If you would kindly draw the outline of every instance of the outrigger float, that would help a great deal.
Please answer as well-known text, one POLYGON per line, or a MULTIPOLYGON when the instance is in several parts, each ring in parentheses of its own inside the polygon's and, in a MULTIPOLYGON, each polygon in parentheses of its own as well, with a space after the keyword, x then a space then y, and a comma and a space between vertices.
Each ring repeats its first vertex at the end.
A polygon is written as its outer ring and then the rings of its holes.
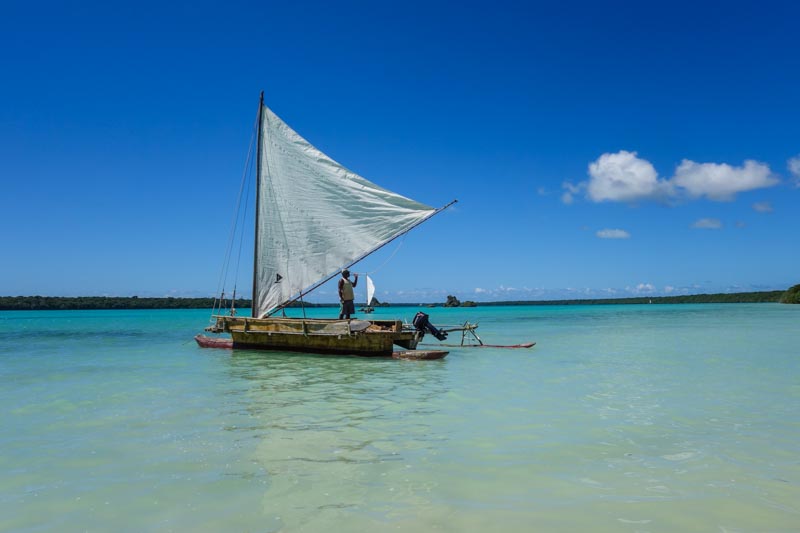
POLYGON ((512 345, 485 344, 475 331, 478 327, 477 323, 473 324, 467 321, 462 326, 443 326, 440 330, 447 333, 459 331, 462 333, 460 344, 439 344, 439 346, 466 348, 464 347, 475 348, 506 348, 510 349, 531 348, 537 343, 531 342, 512 345))

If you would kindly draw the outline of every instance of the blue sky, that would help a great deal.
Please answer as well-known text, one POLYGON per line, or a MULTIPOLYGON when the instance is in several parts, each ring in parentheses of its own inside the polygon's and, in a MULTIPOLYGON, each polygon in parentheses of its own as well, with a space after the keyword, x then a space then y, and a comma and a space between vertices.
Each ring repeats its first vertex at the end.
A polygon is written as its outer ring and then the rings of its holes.
MULTIPOLYGON (((579 298, 783 289, 800 281, 800 208, 800 39, 796 39, 800 8, 793 2, 498 2, 152 3, 5 3, 0 21, 0 176, 3 220, 0 295, 74 295, 207 296, 216 289, 260 89, 272 109, 302 135, 339 162, 380 185, 437 207, 456 197, 459 203, 354 269, 373 273, 380 299, 397 302, 443 301, 447 293, 474 300, 579 298)), ((333 289, 325 286, 314 298, 333 302, 333 289)), ((248 272, 240 272, 240 287, 249 287, 248 272)))

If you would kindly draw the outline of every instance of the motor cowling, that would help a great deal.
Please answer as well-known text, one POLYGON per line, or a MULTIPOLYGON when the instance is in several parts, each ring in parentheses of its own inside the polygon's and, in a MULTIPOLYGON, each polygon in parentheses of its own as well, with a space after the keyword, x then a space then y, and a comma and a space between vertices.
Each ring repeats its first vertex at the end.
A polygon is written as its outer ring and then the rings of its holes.
POLYGON ((439 330, 430 323, 428 315, 422 312, 418 312, 415 316, 412 322, 413 326, 419 331, 423 333, 429 333, 441 341, 447 339, 447 333, 439 330))

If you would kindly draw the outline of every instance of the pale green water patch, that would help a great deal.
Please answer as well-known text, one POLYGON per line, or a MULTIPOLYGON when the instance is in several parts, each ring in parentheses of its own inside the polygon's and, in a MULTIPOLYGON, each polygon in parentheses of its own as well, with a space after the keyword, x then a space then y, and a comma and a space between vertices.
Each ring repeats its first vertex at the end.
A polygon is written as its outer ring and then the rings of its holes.
POLYGON ((427 310, 435 324, 480 320, 480 335, 494 343, 538 342, 533 350, 454 349, 445 360, 424 362, 272 354, 198 349, 190 339, 207 321, 207 311, 0 313, 3 329, 14 331, 0 345, 0 370, 3 432, 0 436, 0 530, 379 531, 587 530, 600 531, 789 531, 800 529, 800 379, 800 309, 777 305, 727 305, 479 308, 427 310))

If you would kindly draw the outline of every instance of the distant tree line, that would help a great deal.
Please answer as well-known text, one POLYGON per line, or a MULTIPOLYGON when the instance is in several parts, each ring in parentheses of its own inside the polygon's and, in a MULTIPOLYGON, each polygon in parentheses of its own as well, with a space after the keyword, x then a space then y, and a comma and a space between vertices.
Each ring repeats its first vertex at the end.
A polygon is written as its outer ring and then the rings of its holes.
POLYGON ((792 287, 785 292, 782 296, 780 300, 781 303, 794 304, 800 304, 800 284, 799 284, 792 287))
MULTIPOLYGON (((215 303, 214 298, 179 298, 102 297, 0 296, 0 310, 77 310, 108 309, 211 309, 215 303)), ((785 291, 703 294, 662 297, 644 297, 609 299, 589 299, 567 300, 481 302, 480 306, 547 305, 583 305, 638 304, 727 303, 800 303, 800 284, 785 291)), ((478 305, 471 301, 460 303, 456 297, 448 297, 448 302, 443 306, 460 306, 464 307, 478 305)), ((324 307, 334 307, 339 304, 320 304, 294 302, 287 307, 299 307, 304 304, 306 308, 324 307)), ((251 300, 237 299, 236 308, 250 308, 251 300)), ((229 299, 222 308, 230 307, 229 299)), ((394 304, 400 307, 404 304, 394 304)), ((389 306, 385 303, 380 305, 389 306)))
MULTIPOLYGON (((108 309, 183 309, 204 308, 211 309, 214 304, 214 298, 174 298, 170 297, 160 298, 120 297, 63 297, 25 296, 9 297, 0 297, 0 310, 75 310, 108 309)), ((250 300, 236 300, 237 307, 250 307, 250 300)))
POLYGON ((787 291, 767 291, 765 292, 728 293, 686 295, 662 297, 640 297, 609 299, 585 299, 563 300, 533 301, 510 301, 481 303, 482 306, 535 305, 597 305, 620 304, 675 304, 698 303, 775 303, 780 302, 782 297, 787 291))

